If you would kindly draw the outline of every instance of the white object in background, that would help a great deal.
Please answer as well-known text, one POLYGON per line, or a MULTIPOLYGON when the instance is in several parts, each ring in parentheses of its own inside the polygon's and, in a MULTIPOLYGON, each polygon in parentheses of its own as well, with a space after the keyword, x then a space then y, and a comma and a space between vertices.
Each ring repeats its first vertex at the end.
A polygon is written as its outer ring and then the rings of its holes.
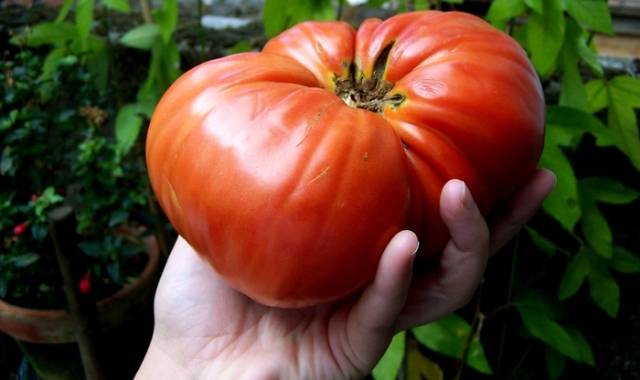
POLYGON ((244 27, 250 24, 254 20, 246 18, 240 18, 223 16, 211 15, 204 15, 201 20, 201 25, 206 28, 214 29, 218 30, 229 29, 235 29, 244 27))

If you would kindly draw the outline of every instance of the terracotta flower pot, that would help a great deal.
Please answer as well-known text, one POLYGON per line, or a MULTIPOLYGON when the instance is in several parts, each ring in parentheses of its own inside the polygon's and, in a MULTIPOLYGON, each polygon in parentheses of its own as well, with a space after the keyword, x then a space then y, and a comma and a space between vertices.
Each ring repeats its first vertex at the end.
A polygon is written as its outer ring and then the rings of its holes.
MULTIPOLYGON (((54 344, 75 342, 74 324, 73 319, 65 309, 32 309, 16 306, 0 300, 0 330, 16 339, 25 342, 54 344)), ((156 239, 152 237, 145 240, 146 249, 148 260, 141 274, 135 282, 128 284, 112 295, 97 302, 98 320, 101 330, 106 331, 116 328, 129 319, 138 314, 148 306, 152 299, 160 269, 158 245, 156 239)))

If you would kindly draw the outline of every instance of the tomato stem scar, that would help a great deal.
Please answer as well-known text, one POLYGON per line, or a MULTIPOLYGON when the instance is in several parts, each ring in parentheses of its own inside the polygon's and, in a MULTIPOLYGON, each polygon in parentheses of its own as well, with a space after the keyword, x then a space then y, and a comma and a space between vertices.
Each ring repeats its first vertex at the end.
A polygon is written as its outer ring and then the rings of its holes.
POLYGON ((383 78, 386 68, 389 54, 395 42, 391 42, 380 54, 376 60, 371 78, 364 78, 357 75, 358 69, 354 63, 349 64, 349 74, 345 77, 338 77, 334 78, 335 88, 335 93, 348 105, 354 108, 359 108, 378 113, 382 113, 387 106, 395 108, 404 102, 405 98, 402 94, 390 92, 395 85, 383 78))

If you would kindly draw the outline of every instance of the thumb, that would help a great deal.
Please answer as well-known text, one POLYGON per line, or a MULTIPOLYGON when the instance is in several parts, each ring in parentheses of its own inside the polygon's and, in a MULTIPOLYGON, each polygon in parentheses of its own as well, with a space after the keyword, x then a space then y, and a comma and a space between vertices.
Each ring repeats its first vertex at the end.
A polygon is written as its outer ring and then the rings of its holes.
POLYGON ((351 310, 347 322, 347 340, 352 352, 359 357, 352 359, 352 363, 356 363, 361 369, 370 370, 384 352, 395 331, 395 325, 399 314, 404 307, 411 281, 412 265, 419 244, 416 235, 410 231, 400 231, 390 242, 386 248, 380 260, 374 281, 366 288, 351 310))

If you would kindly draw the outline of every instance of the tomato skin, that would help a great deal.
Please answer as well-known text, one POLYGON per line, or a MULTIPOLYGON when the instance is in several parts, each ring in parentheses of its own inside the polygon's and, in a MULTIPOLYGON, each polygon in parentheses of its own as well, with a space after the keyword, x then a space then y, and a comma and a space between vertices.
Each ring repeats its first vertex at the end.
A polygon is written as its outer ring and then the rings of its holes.
POLYGON ((300 307, 335 300, 362 288, 373 277, 381 252, 394 234, 403 229, 414 229, 421 241, 421 256, 438 255, 449 237, 439 215, 438 202, 443 184, 452 177, 465 180, 485 215, 533 173, 543 145, 544 101, 537 77, 519 44, 476 17, 460 13, 416 12, 393 17, 386 21, 366 20, 357 32, 343 22, 306 22, 282 33, 267 44, 261 53, 245 53, 207 62, 184 74, 164 95, 153 116, 147 139, 147 162, 152 186, 162 207, 177 231, 199 252, 230 285, 263 304, 284 307, 300 307), (391 84, 387 95, 403 101, 384 105, 377 112, 351 107, 338 97, 340 80, 367 81, 375 77, 391 84))

